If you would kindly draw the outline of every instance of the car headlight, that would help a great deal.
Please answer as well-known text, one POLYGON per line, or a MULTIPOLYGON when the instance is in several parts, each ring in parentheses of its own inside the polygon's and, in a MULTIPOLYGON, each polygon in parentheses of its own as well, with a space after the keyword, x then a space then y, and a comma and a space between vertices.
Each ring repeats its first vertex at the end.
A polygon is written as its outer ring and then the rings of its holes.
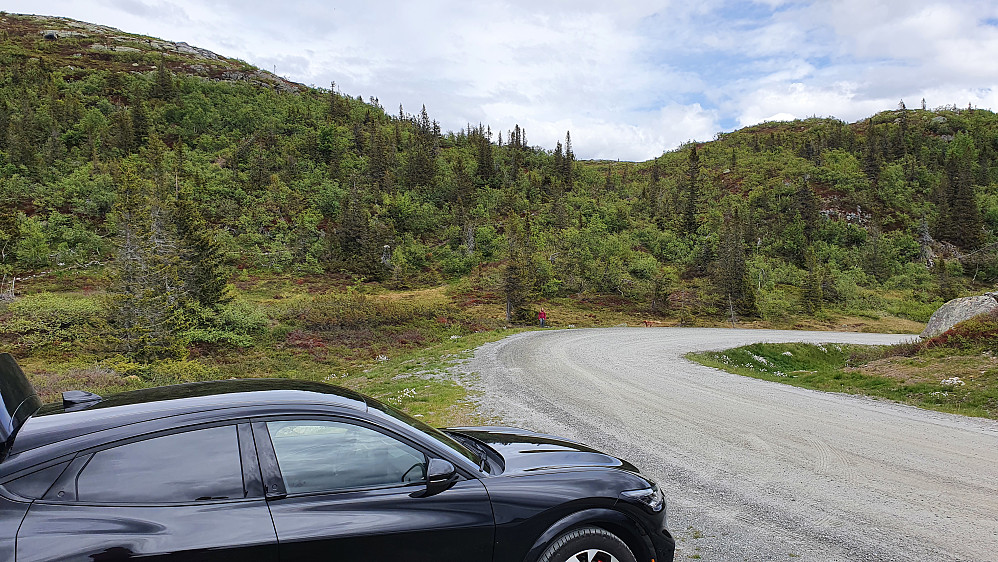
POLYGON ((657 484, 652 484, 651 487, 641 489, 625 491, 621 492, 621 496, 640 502, 646 506, 654 512, 659 512, 665 507, 665 500, 663 495, 657 484))

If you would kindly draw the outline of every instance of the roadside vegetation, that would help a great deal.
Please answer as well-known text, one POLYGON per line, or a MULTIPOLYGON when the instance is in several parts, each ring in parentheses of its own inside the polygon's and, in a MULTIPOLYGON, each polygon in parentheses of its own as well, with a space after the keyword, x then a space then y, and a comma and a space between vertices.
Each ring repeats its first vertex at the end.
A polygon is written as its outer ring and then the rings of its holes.
POLYGON ((928 409, 998 420, 998 315, 988 314, 971 319, 934 338, 881 347, 829 344, 755 344, 719 352, 692 353, 687 357, 704 365, 737 374, 816 390, 857 394, 886 399, 928 409))
POLYGON ((0 303, 0 340, 3 350, 14 354, 45 401, 54 401, 66 389, 83 389, 103 394, 158 385, 238 377, 277 377, 320 381, 356 389, 439 425, 470 423, 466 389, 444 371, 476 346, 514 333, 499 322, 482 323, 453 306, 447 287, 416 291, 390 293, 362 285, 337 285, 325 277, 246 276, 234 284, 232 300, 220 308, 215 331, 179 345, 171 354, 138 360, 121 351, 108 335, 107 294, 93 288, 103 277, 78 273, 59 279, 38 279, 27 285, 32 290, 10 302, 0 303))

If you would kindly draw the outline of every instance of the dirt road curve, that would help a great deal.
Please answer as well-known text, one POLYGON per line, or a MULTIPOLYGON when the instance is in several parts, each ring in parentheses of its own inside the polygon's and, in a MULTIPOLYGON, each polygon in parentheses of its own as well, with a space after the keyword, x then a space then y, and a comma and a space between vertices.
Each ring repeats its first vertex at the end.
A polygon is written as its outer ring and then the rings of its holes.
POLYGON ((866 398, 815 392, 729 374, 690 363, 682 358, 687 351, 728 348, 757 341, 799 341, 886 344, 907 337, 872 334, 676 328, 614 328, 523 333, 480 348, 462 370, 479 373, 482 392, 481 409, 504 423, 568 436, 627 458, 662 485, 669 501, 669 524, 679 542, 678 560, 738 561, 743 560, 935 560, 998 560, 998 423, 931 412, 866 398))

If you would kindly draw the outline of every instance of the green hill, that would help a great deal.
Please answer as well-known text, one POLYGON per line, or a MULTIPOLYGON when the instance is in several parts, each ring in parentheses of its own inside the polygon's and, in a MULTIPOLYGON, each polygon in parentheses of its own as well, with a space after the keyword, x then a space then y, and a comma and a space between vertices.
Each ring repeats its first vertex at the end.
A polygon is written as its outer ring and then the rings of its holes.
POLYGON ((467 334, 512 322, 531 322, 538 305, 549 309, 553 325, 604 325, 637 320, 686 325, 745 324, 915 331, 946 298, 992 286, 998 276, 995 244, 998 231, 998 116, 988 110, 903 107, 854 123, 819 118, 757 125, 679 148, 646 163, 576 161, 569 136, 555 147, 532 147, 522 129, 500 132, 478 124, 447 133, 423 110, 390 109, 331 89, 307 87, 202 49, 71 20, 0 13, 0 278, 9 304, 0 305, 0 339, 20 353, 46 357, 62 349, 98 360, 119 353, 129 360, 237 356, 249 349, 337 349, 319 362, 370 360, 396 344, 415 349, 449 335, 467 334), (417 302, 443 284, 449 285, 434 311, 417 302), (415 301, 401 313, 377 307, 415 301))

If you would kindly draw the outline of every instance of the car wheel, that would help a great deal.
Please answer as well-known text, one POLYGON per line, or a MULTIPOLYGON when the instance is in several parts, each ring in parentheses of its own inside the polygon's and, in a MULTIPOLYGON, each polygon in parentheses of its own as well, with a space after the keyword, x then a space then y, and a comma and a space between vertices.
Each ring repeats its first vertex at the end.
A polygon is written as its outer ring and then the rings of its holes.
POLYGON ((583 527, 565 533, 557 538, 542 554, 537 562, 636 562, 634 555, 623 541, 615 535, 601 528, 595 527, 583 527))

